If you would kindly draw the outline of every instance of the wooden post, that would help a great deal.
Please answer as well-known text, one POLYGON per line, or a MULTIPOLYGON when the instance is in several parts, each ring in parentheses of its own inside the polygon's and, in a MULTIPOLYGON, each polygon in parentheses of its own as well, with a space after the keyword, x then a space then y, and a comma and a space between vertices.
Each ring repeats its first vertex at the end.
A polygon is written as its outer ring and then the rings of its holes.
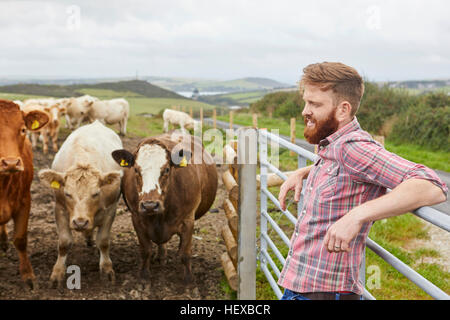
POLYGON ((238 209, 239 223, 238 256, 238 300, 256 300, 256 237, 257 201, 256 178, 257 164, 256 157, 252 161, 252 157, 257 155, 257 130, 253 129, 240 130, 238 141, 238 160, 241 164, 239 170, 239 211, 238 209))
POLYGON ((239 187, 233 176, 229 170, 228 170, 223 173, 222 178, 224 184, 229 193, 229 197, 232 203, 237 203, 239 198, 239 187))
POLYGON ((203 109, 204 108, 200 107, 200 120, 201 128, 203 128, 203 109))
POLYGON ((228 225, 226 225, 222 228, 221 233, 223 238, 227 249, 227 251, 232 261, 235 268, 236 268, 237 264, 237 252, 238 248, 237 247, 237 243, 228 225))
POLYGON ((231 288, 235 291, 239 290, 238 289, 238 278, 236 270, 227 252, 224 252, 221 257, 221 263, 225 273, 225 275, 231 288))
POLYGON ((233 235, 237 242, 238 236, 238 228, 239 218, 233 205, 229 199, 225 199, 224 203, 223 204, 224 209, 228 222, 228 224, 233 235))
POLYGON ((230 110, 229 115, 229 129, 233 129, 233 112, 234 111, 230 110))
POLYGON ((186 112, 186 107, 184 106, 182 106, 182 111, 185 112, 186 112))
POLYGON ((253 124, 253 128, 257 129, 258 127, 258 115, 255 113, 253 113, 252 116, 253 124))
MULTIPOLYGON (((295 128, 296 124, 295 122, 295 118, 291 118, 290 121, 290 139, 293 144, 295 144, 296 136, 296 132, 295 128)), ((295 156, 296 154, 295 152, 291 151, 290 152, 290 156, 295 156)))
POLYGON ((216 123, 217 114, 216 113, 216 109, 213 109, 213 128, 215 129, 217 128, 216 123))
POLYGON ((193 111, 192 107, 190 107, 189 112, 190 117, 193 118, 193 111))

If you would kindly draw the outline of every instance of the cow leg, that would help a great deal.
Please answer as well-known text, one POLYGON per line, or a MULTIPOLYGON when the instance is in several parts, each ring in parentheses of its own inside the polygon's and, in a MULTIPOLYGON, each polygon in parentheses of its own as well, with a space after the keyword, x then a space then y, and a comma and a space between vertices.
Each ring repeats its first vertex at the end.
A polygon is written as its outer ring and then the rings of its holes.
POLYGON ((31 135, 32 148, 35 149, 37 145, 37 141, 39 134, 38 132, 32 132, 31 135))
POLYGON ((100 252, 100 260, 99 264, 101 279, 106 275, 113 286, 115 283, 115 273, 113 269, 112 262, 109 255, 110 243, 110 233, 116 210, 116 205, 114 205, 107 213, 105 220, 98 230, 96 238, 96 244, 100 252))
POLYGON ((66 269, 65 271, 67 254, 71 247, 73 243, 72 233, 70 231, 68 214, 65 211, 62 206, 57 203, 55 205, 55 216, 58 233, 58 255, 57 260, 53 268, 52 273, 50 277, 50 286, 54 287, 56 284, 58 288, 62 288, 62 282, 65 275, 66 269))
POLYGON ((70 116, 67 113, 65 116, 66 121, 65 126, 65 128, 69 128, 71 130, 72 128, 72 124, 70 116))
POLYGON ((37 289, 37 284, 35 275, 32 268, 31 263, 28 256, 27 249, 27 234, 29 214, 31 206, 31 202, 30 195, 28 195, 22 206, 17 213, 13 215, 14 225, 14 238, 13 242, 15 247, 18 252, 19 258, 19 270, 23 281, 33 289, 37 289))
POLYGON ((158 263, 162 265, 166 265, 167 261, 167 252, 165 244, 159 244, 158 247, 158 253, 156 259, 158 263))
POLYGON ((8 236, 6 226, 6 224, 2 224, 4 225, 0 225, 0 248, 4 251, 6 252, 8 248, 8 236))
MULTIPOLYGON (((53 134, 52 138, 53 150, 55 153, 58 152, 58 147, 57 142, 58 136, 57 131, 53 134)), ((59 130, 59 129, 60 128, 56 129, 59 130)))
POLYGON ((127 120, 126 116, 124 119, 123 119, 119 122, 120 130, 120 134, 123 136, 127 135, 126 134, 127 120))
POLYGON ((46 154, 48 153, 48 136, 47 132, 44 132, 44 130, 41 134, 43 139, 43 153, 46 154))
POLYGON ((192 238, 194 230, 194 219, 192 216, 191 219, 183 221, 180 232, 179 231, 180 242, 178 254, 181 254, 181 261, 184 266, 184 281, 187 285, 193 282, 193 278, 191 268, 191 260, 192 242, 192 238))

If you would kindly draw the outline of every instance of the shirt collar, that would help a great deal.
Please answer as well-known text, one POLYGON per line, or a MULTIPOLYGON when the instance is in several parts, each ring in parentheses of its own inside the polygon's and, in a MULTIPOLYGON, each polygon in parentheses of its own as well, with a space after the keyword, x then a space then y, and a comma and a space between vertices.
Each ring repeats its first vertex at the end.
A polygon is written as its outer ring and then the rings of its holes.
POLYGON ((361 129, 361 128, 357 120, 356 116, 355 116, 352 121, 340 129, 319 142, 319 147, 324 147, 332 143, 338 139, 342 136, 347 134, 353 131, 361 129))

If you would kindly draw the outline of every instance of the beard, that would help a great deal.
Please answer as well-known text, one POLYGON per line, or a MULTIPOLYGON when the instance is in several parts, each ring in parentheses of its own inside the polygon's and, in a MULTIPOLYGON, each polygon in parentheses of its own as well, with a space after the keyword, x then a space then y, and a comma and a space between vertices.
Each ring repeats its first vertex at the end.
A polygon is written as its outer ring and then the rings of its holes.
POLYGON ((335 132, 336 132, 339 124, 335 116, 337 109, 333 109, 325 120, 319 121, 312 117, 308 116, 304 117, 304 122, 306 126, 304 130, 304 136, 307 141, 311 144, 319 144, 319 142, 335 132), (310 129, 307 125, 309 120, 314 122, 314 127, 310 129))

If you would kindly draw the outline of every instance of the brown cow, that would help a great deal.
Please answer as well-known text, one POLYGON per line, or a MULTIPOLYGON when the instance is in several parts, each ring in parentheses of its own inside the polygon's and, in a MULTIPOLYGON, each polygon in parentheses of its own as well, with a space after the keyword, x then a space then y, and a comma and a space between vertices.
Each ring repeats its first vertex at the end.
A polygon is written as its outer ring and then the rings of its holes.
POLYGON ((27 130, 38 130, 49 121, 47 114, 41 111, 32 111, 27 113, 20 111, 19 106, 11 101, 4 100, 0 100, 0 247, 6 251, 8 247, 8 239, 6 227, 6 223, 12 218, 14 221, 14 243, 19 255, 19 269, 23 280, 32 288, 36 288, 36 280, 27 252, 27 235, 28 221, 31 204, 31 197, 30 188, 33 177, 33 159, 32 150, 30 142, 26 137, 27 130))
POLYGON ((152 242, 158 243, 158 260, 165 264, 166 256, 165 243, 169 241, 175 233, 181 238, 178 253, 184 266, 184 279, 187 284, 193 281, 190 262, 194 221, 204 215, 214 202, 218 184, 216 167, 211 155, 205 151, 200 141, 186 134, 183 142, 172 140, 170 134, 164 134, 159 136, 146 139, 140 142, 133 154, 125 150, 117 150, 112 153, 113 157, 121 166, 126 168, 122 182, 122 191, 125 202, 132 213, 132 221, 138 237, 142 259, 142 263, 140 276, 144 280, 149 279, 149 268, 152 246, 152 242), (200 164, 188 164, 189 158, 197 159, 199 154, 204 156, 200 158, 200 164))

